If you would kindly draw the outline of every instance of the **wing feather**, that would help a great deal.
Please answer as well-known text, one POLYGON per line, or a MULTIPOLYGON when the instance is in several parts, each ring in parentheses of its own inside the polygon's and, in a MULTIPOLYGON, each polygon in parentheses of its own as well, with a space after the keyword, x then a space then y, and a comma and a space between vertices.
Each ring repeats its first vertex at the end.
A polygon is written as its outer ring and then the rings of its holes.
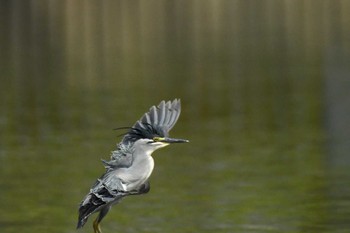
POLYGON ((107 172, 99 179, 98 179, 90 190, 90 191, 85 197, 81 203, 79 207, 79 215, 77 228, 83 227, 90 215, 101 210, 101 209, 119 201, 124 196, 128 195, 128 193, 124 192, 122 188, 122 181, 114 176, 113 177, 112 172, 107 172))
POLYGON ((151 122, 152 120, 153 124, 158 124, 158 116, 157 111, 155 106, 152 106, 150 110, 151 122))
POLYGON ((181 104, 180 100, 177 100, 174 104, 173 102, 172 110, 173 110, 171 119, 168 125, 169 125, 169 130, 173 128, 177 121, 180 115, 181 111, 181 104))
POLYGON ((165 101, 163 100, 158 106, 159 122, 157 123, 161 125, 162 124, 163 124, 166 114, 165 113, 165 101))
POLYGON ((169 101, 165 102, 163 99, 158 106, 153 106, 138 120, 127 134, 123 137, 122 143, 133 142, 141 138, 152 138, 155 136, 168 136, 169 132, 173 127, 176 123, 179 117, 181 110, 181 103, 179 99, 174 99, 173 101, 169 101))

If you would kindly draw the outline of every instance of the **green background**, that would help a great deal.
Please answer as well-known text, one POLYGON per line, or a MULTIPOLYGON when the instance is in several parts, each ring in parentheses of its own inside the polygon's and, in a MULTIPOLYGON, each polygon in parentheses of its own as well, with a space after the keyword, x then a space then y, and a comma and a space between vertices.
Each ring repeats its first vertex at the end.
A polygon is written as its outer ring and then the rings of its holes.
MULTIPOLYGON (((113 208, 102 223, 103 232, 216 232, 318 232, 350 232, 350 129, 350 0, 244 0, 82 1, 34 1, 1 1, 0 5, 0 229, 1 233, 38 232, 75 232, 78 205, 93 183, 104 171, 100 158, 108 159, 117 142, 121 139, 113 128, 132 125, 147 109, 163 100, 182 98, 182 114, 170 136, 190 139, 190 144, 173 145, 154 153, 156 166, 151 179, 151 191, 147 195, 129 197, 113 208)), ((91 219, 80 232, 92 232, 91 219)))

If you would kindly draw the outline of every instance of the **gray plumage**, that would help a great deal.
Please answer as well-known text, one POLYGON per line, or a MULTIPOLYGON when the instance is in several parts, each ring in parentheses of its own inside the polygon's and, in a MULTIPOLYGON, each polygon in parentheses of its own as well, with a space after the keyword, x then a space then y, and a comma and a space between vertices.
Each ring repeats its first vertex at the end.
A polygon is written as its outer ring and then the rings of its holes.
POLYGON ((107 170, 95 183, 90 190, 81 203, 79 209, 79 218, 77 228, 83 227, 90 215, 96 212, 101 212, 94 223, 94 228, 95 232, 100 232, 99 223, 108 212, 110 208, 124 197, 130 195, 135 195, 147 193, 150 189, 150 185, 148 180, 153 170, 154 162, 151 154, 156 150, 172 143, 189 142, 186 140, 168 138, 169 132, 178 120, 181 110, 181 105, 180 100, 176 99, 168 102, 162 101, 157 107, 153 106, 131 127, 117 146, 116 150, 111 153, 110 161, 101 160, 107 170))

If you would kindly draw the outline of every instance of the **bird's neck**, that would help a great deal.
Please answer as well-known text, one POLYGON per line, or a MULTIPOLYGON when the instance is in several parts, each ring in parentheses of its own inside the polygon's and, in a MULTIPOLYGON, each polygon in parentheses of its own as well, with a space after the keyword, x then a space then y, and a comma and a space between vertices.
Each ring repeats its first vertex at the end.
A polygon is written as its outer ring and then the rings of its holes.
POLYGON ((139 173, 144 179, 148 179, 152 172, 154 167, 154 161, 151 155, 153 153, 150 151, 140 151, 138 154, 138 151, 135 151, 134 155, 138 155, 134 157, 133 164, 132 168, 139 172, 142 171, 142 173, 139 173))

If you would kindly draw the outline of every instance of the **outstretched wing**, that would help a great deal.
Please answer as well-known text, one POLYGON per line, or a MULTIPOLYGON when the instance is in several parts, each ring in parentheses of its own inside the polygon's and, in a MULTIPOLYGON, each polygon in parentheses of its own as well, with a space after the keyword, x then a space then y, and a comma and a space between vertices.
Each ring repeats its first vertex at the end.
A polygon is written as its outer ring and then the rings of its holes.
POLYGON ((164 137, 169 135, 169 131, 173 128, 178 119, 181 112, 181 103, 179 99, 175 99, 172 101, 165 102, 164 100, 157 106, 152 106, 147 113, 146 113, 140 118, 123 138, 122 143, 133 142, 141 138, 152 138, 156 136, 164 137))

